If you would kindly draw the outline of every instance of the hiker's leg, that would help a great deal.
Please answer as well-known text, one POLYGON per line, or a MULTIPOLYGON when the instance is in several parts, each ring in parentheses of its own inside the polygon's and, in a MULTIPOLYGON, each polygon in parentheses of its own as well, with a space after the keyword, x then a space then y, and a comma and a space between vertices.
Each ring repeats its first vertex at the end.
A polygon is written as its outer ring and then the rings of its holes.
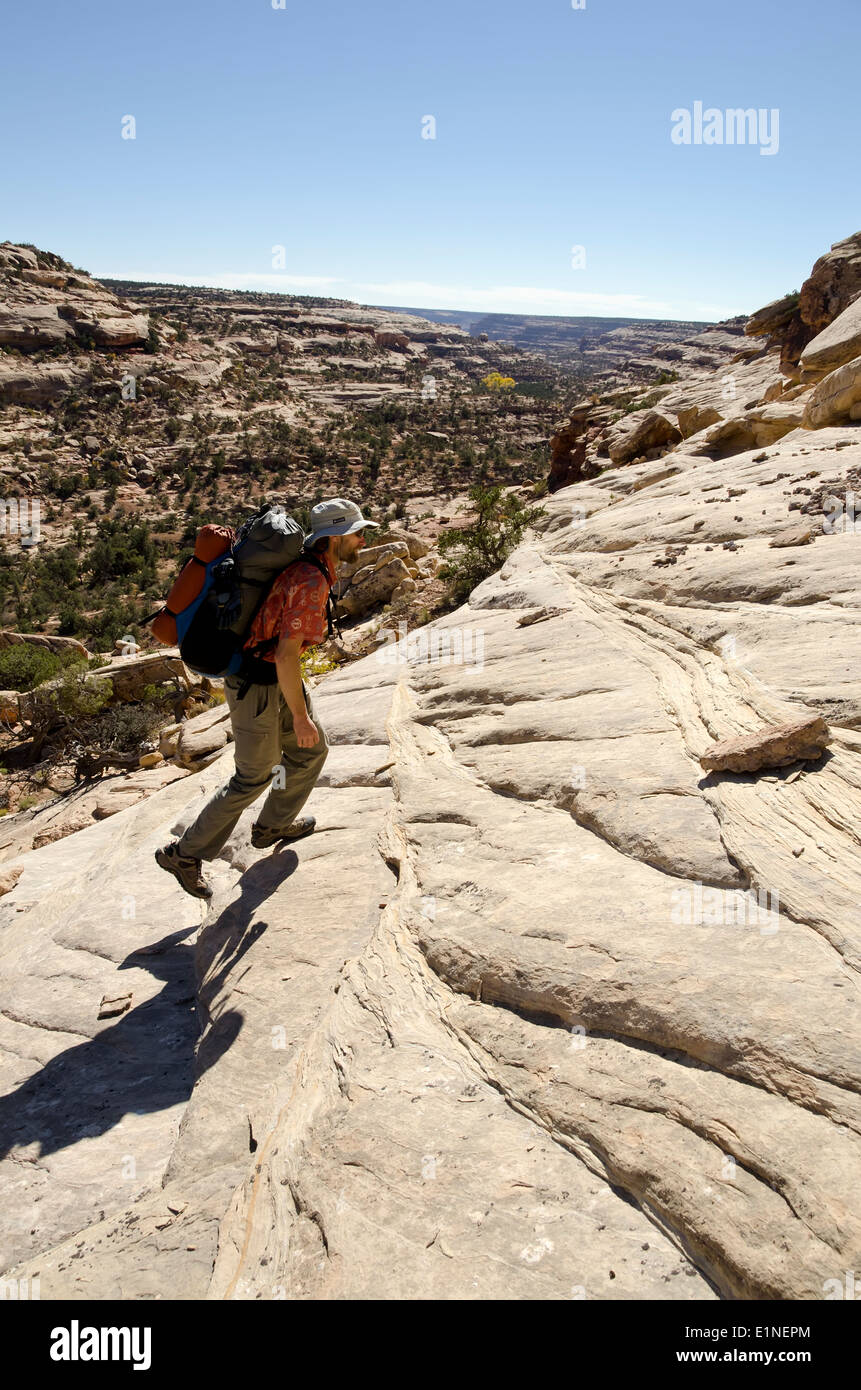
POLYGON ((225 696, 229 707, 234 736, 235 771, 229 782, 211 796, 192 825, 185 831, 179 842, 179 853, 193 858, 209 860, 218 855, 235 827, 243 810, 268 788, 280 757, 279 689, 277 685, 251 685, 242 701, 236 697, 241 682, 235 677, 227 677, 224 682, 225 696))
POLYGON ((286 701, 281 696, 281 767, 276 774, 274 783, 264 804, 257 822, 261 827, 269 829, 284 829, 293 822, 308 798, 317 781, 329 751, 329 747, 325 731, 314 711, 310 693, 303 682, 306 707, 319 732, 319 742, 311 748, 299 748, 293 725, 293 718, 286 701))

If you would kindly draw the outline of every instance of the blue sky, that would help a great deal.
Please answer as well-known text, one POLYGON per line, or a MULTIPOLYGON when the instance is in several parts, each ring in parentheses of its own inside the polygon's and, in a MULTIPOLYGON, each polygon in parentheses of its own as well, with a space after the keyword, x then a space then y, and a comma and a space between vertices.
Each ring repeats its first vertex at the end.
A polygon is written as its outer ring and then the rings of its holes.
POLYGON ((857 76, 861 5, 852 0, 588 0, 576 11, 569 0, 283 0, 177 0, 46 2, 5 10, 0 80, 4 143, 0 237, 49 248, 94 274, 333 295, 373 303, 540 313, 716 318, 753 309, 801 283, 816 256, 860 227, 857 76), (674 144, 671 115, 699 101, 707 108, 778 109, 778 152, 764 156, 758 144, 674 144), (135 139, 121 138, 125 116, 135 117, 135 139), (421 138, 427 115, 436 121, 436 139, 421 138), (273 268, 273 247, 284 246, 284 268, 273 268))

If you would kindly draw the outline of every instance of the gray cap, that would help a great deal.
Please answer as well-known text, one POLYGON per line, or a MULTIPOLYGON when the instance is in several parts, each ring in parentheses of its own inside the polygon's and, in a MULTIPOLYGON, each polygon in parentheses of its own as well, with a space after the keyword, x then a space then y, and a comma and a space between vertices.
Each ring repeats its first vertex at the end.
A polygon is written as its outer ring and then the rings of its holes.
POLYGON ((311 528, 305 537, 305 543, 309 544, 325 536, 352 534, 369 526, 378 527, 379 523, 365 519, 356 504, 340 498, 336 498, 319 503, 312 508, 309 515, 311 528))

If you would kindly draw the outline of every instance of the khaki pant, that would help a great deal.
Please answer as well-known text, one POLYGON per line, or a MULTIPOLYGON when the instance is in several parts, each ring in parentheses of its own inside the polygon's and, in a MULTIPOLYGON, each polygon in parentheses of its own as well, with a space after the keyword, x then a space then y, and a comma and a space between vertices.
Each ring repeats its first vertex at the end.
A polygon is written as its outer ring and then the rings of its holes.
POLYGON ((220 853, 244 810, 270 787, 256 823, 271 829, 285 829, 295 820, 318 779, 329 750, 325 732, 315 715, 309 691, 303 683, 306 707, 319 732, 319 742, 311 748, 299 748, 293 727, 293 717, 278 685, 251 684, 242 700, 236 697, 242 682, 236 676, 227 676, 223 683, 234 735, 235 772, 228 783, 213 794, 177 843, 181 855, 209 861, 220 853), (270 785, 277 773, 276 786, 270 785))

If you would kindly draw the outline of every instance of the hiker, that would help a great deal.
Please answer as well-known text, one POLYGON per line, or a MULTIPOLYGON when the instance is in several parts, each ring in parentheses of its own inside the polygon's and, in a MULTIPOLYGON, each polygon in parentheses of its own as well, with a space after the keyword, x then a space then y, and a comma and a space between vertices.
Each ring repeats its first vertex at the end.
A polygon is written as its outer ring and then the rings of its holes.
POLYGON ((301 651, 322 641, 327 631, 326 616, 330 590, 336 579, 335 565, 352 562, 364 544, 364 528, 379 524, 365 519, 356 504, 337 498, 317 504, 310 512, 311 530, 305 535, 303 552, 274 581, 251 626, 240 672, 223 678, 234 738, 235 771, 229 782, 213 794, 182 837, 155 852, 156 863, 174 875, 188 894, 207 900, 213 895, 200 863, 218 856, 245 809, 269 786, 274 773, 281 772, 278 785, 272 786, 251 831, 251 845, 261 849, 310 834, 315 828, 314 816, 297 817, 318 779, 328 753, 328 744, 301 676, 301 651))

